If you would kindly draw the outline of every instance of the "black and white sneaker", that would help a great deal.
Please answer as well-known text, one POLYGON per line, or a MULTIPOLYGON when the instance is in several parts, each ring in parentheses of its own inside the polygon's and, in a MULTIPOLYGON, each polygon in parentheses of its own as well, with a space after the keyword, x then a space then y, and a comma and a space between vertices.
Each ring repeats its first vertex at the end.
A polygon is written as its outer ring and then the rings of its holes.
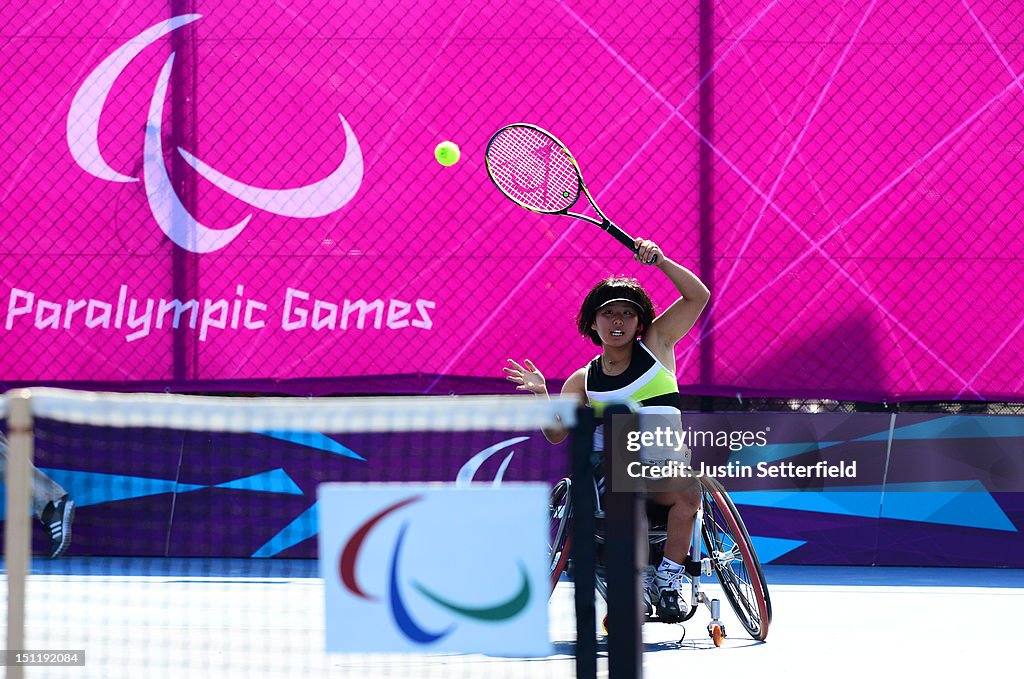
POLYGON ((658 596, 656 605, 658 619, 665 622, 681 622, 685 614, 685 601, 680 592, 683 578, 682 569, 674 572, 659 569, 655 574, 654 583, 658 596))
POLYGON ((47 527, 50 533, 51 543, 50 558, 55 559, 64 554, 70 545, 75 507, 75 502, 66 495, 57 501, 50 503, 43 512, 42 521, 47 527))

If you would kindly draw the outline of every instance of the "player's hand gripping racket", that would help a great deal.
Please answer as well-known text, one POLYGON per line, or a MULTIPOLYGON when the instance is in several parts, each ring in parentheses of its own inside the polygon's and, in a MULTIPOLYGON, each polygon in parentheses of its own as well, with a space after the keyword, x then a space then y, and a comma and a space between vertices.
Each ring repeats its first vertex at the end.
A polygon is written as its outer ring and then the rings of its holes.
POLYGON ((632 238, 603 214, 585 185, 577 162, 565 145, 550 133, 532 124, 516 123, 503 128, 493 135, 486 149, 486 165, 490 178, 503 194, 517 204, 537 213, 565 215, 586 221, 599 227, 635 253, 637 249, 632 238), (599 219, 569 210, 577 203, 582 192, 599 219))

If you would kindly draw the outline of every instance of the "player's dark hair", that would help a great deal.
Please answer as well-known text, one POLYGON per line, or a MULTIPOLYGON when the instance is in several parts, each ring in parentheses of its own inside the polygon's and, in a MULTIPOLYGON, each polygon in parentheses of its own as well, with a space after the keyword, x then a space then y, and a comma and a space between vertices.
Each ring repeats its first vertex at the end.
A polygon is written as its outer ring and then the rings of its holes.
POLYGON ((582 336, 589 337, 594 344, 600 346, 601 342, 599 335, 591 327, 595 321, 598 309, 611 300, 623 299, 638 306, 638 335, 653 322, 655 315, 654 304, 645 290, 635 279, 613 277, 601 281, 592 288, 585 298, 576 319, 577 328, 582 336))

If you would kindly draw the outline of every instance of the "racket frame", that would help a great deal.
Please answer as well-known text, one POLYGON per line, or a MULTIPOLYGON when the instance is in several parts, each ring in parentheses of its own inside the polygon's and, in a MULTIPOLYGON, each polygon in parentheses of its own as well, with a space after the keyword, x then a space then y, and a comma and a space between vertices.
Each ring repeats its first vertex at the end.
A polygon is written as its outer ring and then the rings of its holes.
POLYGON ((489 178, 503 195, 518 205, 538 214, 555 214, 571 217, 585 221, 602 229, 635 254, 638 250, 632 237, 609 219, 598 206, 583 179, 581 169, 576 159, 563 142, 554 135, 539 126, 527 123, 513 123, 498 130, 491 138, 486 146, 485 163, 489 178), (522 202, 506 192, 495 178, 490 161, 490 149, 495 139, 504 132, 512 128, 526 128, 531 129, 551 139, 565 155, 574 168, 580 190, 600 219, 569 210, 578 202, 579 198, 566 208, 550 211, 538 209, 522 202))

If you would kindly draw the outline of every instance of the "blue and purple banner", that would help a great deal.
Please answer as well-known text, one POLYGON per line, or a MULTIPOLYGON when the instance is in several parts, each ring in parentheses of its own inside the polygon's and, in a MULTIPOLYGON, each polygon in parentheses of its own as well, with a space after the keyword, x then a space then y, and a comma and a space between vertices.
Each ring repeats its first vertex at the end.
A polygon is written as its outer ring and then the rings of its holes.
MULTIPOLYGON (((713 433, 692 447, 694 464, 724 470, 720 479, 733 496, 764 562, 786 564, 860 564, 1024 567, 1024 466, 1020 453, 1024 440, 1024 417, 869 413, 844 414, 772 413, 686 414, 683 422, 690 434, 713 433), (796 471, 851 467, 854 474, 798 476, 796 471), (758 476, 758 469, 777 470, 774 475, 758 476), (755 470, 747 478, 736 470, 755 470)), ((568 443, 553 447, 538 432, 510 432, 327 435, 280 432, 221 434, 151 430, 90 429, 41 420, 37 425, 36 463, 71 493, 79 507, 71 554, 266 557, 316 557, 317 486, 326 482, 442 482, 460 485, 528 481, 551 483, 569 473, 568 443)), ((36 547, 42 551, 46 537, 39 530, 36 547)))

